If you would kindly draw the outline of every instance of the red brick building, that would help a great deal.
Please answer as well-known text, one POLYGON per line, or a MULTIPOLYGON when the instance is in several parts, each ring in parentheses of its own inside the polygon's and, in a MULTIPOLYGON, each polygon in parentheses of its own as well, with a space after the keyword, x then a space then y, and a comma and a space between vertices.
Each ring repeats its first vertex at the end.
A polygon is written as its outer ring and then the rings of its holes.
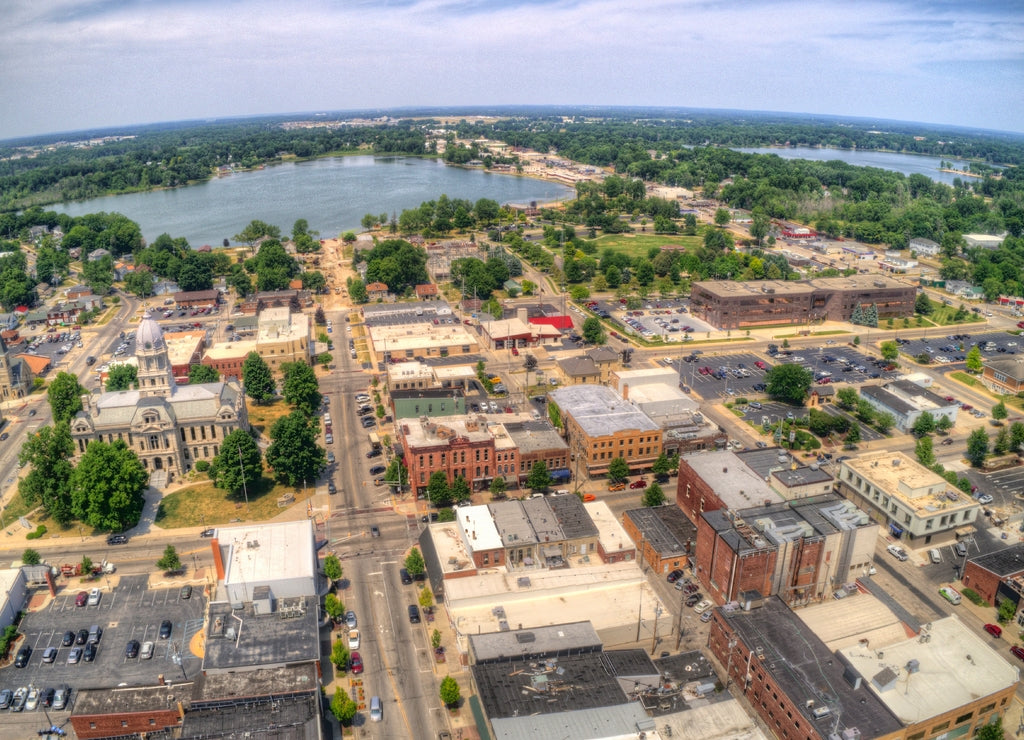
POLYGON ((180 308, 186 308, 216 306, 218 303, 220 295, 219 291, 215 289, 210 290, 192 291, 184 291, 175 293, 174 298, 176 305, 180 308))
POLYGON ((781 502, 782 498, 733 453, 729 451, 717 451, 680 458, 676 499, 677 505, 695 525, 704 512, 725 508, 734 510, 769 503, 781 502))
POLYGON ((172 686, 166 685, 138 688, 124 688, 93 690, 82 690, 77 692, 71 723, 78 737, 83 740, 98 738, 142 736, 149 734, 172 731, 181 725, 192 691, 192 683, 172 686))
POLYGON ((989 604, 995 606, 1004 600, 1009 599, 1019 606, 1024 596, 1024 543, 1018 543, 998 551, 968 559, 964 565, 962 580, 963 585, 974 590, 989 604))
POLYGON ((450 485, 458 476, 464 478, 474 490, 485 487, 496 474, 495 440, 488 427, 474 416, 448 416, 436 420, 425 417, 402 420, 398 429, 411 485, 417 493, 424 493, 433 472, 444 471, 450 485))

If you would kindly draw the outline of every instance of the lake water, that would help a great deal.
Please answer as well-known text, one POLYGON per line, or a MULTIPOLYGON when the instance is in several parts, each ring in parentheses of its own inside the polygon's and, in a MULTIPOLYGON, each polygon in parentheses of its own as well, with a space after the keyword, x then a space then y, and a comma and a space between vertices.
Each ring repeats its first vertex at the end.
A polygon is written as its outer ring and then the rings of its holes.
MULTIPOLYGON (((951 184, 958 174, 938 171, 941 158, 931 156, 886 152, 803 147, 776 148, 772 147, 742 148, 736 147, 735 150, 749 153, 774 154, 784 159, 802 159, 818 161, 838 160, 857 166, 868 166, 907 174, 922 174, 935 181, 951 184)), ((955 169, 965 170, 967 162, 945 158, 947 162, 952 162, 955 169)), ((963 180, 968 182, 975 179, 959 176, 963 180)))
POLYGON ((219 246, 225 238, 230 240, 255 218, 279 226, 284 234, 289 234, 295 221, 303 217, 322 238, 332 238, 347 230, 361 230, 360 221, 365 213, 400 213, 443 195, 473 201, 485 197, 503 204, 512 203, 547 202, 575 196, 574 188, 529 178, 447 166, 439 160, 396 157, 352 156, 279 164, 260 170, 237 173, 181 188, 117 195, 49 206, 53 210, 75 216, 104 211, 122 213, 140 225, 144 237, 149 243, 162 233, 185 238, 193 248, 207 244, 219 246))

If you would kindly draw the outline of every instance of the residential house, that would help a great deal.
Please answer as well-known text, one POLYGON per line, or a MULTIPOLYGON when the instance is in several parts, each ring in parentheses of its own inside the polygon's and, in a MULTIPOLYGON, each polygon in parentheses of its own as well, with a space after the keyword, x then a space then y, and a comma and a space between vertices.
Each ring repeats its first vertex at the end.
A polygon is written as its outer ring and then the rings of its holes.
POLYGON ((388 295, 388 285, 378 281, 366 285, 367 296, 369 301, 385 300, 388 295))
POLYGON ((930 239, 922 237, 915 237, 910 240, 908 245, 911 252, 921 256, 933 257, 939 254, 941 250, 940 244, 930 239))

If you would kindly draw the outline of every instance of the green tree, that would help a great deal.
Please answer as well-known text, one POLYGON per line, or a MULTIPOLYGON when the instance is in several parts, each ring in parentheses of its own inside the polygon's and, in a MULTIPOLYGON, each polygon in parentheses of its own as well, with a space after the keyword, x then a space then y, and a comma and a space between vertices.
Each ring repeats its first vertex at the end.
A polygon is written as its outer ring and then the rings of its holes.
POLYGON ((896 361, 899 355, 899 345, 894 341, 886 341, 881 343, 880 347, 882 358, 890 362, 890 363, 896 361))
POLYGON ((283 397, 287 403, 311 417, 318 411, 322 402, 322 396, 319 391, 319 385, 313 367, 303 362, 291 362, 282 364, 281 368, 284 376, 283 381, 283 397))
POLYGON ((1010 426, 1010 445, 1012 450, 1016 452, 1020 450, 1022 445, 1024 445, 1024 423, 1020 422, 1013 422, 1010 426))
POLYGON ((64 527, 74 519, 70 485, 72 471, 71 458, 75 452, 68 422, 58 422, 53 426, 43 426, 36 433, 28 435, 19 452, 18 460, 22 467, 29 467, 29 472, 18 481, 18 490, 24 502, 31 506, 41 505, 48 515, 64 527))
POLYGON ((851 424, 850 428, 846 436, 845 443, 847 447, 853 447, 860 442, 861 438, 860 428, 858 424, 851 424))
POLYGON ((583 323, 582 334, 583 339, 588 343, 597 345, 604 344, 606 340, 606 335, 603 327, 600 321, 597 317, 587 317, 583 323))
POLYGON ((324 564, 323 566, 324 574, 332 583, 341 580, 343 576, 343 570, 339 558, 333 554, 328 554, 324 559, 324 564))
POLYGON ((936 462, 933 446, 933 442, 931 436, 923 436, 916 441, 915 448, 915 452, 918 462, 926 467, 932 467, 936 462))
POLYGON ((943 433, 947 433, 953 427, 953 423, 948 415, 940 415, 936 422, 936 430, 943 433))
POLYGON ((770 368, 766 374, 767 393, 774 399, 787 403, 802 406, 810 388, 812 380, 812 373, 801 366, 796 364, 780 364, 770 368))
POLYGON ((989 438, 984 428, 979 427, 973 430, 968 437, 966 455, 972 466, 977 467, 981 467, 989 451, 989 438))
POLYGON ((437 649, 441 645, 442 639, 442 635, 438 629, 434 629, 431 635, 430 641, 432 648, 437 649))
POLYGON ((267 464, 273 468, 275 477, 278 481, 293 486, 315 481, 326 465, 326 454, 323 448, 316 444, 318 430, 301 411, 296 410, 290 414, 277 420, 271 428, 270 435, 272 442, 266 453, 267 464))
POLYGON ((91 573, 93 566, 93 562, 91 558, 87 556, 83 556, 82 560, 80 564, 82 574, 83 573, 91 573))
POLYGON ((446 473, 439 470, 431 474, 427 486, 427 495, 428 499, 435 507, 440 508, 449 506, 452 500, 450 489, 446 473))
POLYGON ((129 292, 141 298, 145 298, 154 294, 155 278, 152 272, 148 269, 139 268, 126 275, 124 281, 125 289, 129 292))
POLYGON ((269 367, 257 351, 252 351, 247 355, 242 367, 242 378, 246 394, 258 404, 263 404, 273 399, 275 394, 275 384, 269 367))
POLYGON ((358 707, 354 700, 342 689, 338 688, 332 698, 330 706, 332 713, 342 726, 347 727, 351 725, 358 711, 358 707))
POLYGON ((244 243, 250 247, 250 249, 254 249, 255 243, 264 237, 270 237, 274 239, 280 238, 281 232, 279 227, 257 220, 253 220, 239 233, 232 237, 233 241, 244 243))
POLYGON ((211 366, 200 364, 193 364, 189 366, 189 384, 213 383, 220 381, 220 376, 217 370, 211 366))
POLYGON ((344 613, 344 603, 339 599, 335 593, 328 593, 325 598, 324 603, 324 610, 334 623, 340 622, 344 613))
POLYGON ((82 408, 82 401, 81 396, 87 393, 86 389, 80 384, 77 377, 69 372, 60 371, 51 383, 47 392, 48 399, 55 422, 69 422, 82 408))
POLYGON ((148 483, 149 475, 134 452, 122 440, 106 443, 94 440, 90 442, 74 470, 69 482, 73 515, 84 523, 97 529, 119 531, 135 526, 140 520, 145 501, 144 492, 148 483))
POLYGON ((895 417, 890 412, 882 412, 875 415, 874 425, 877 430, 878 431, 883 434, 887 434, 895 424, 895 417))
POLYGON ((360 304, 368 303, 368 293, 365 282, 358 278, 350 278, 347 284, 349 295, 353 302, 360 304))
POLYGON ((128 364, 118 364, 109 369, 106 385, 106 391, 126 391, 137 385, 137 366, 128 364))
POLYGON ((330 660, 333 665, 340 671, 344 671, 347 667, 350 659, 350 652, 344 640, 340 639, 334 642, 331 653, 330 660))
POLYGON ((500 499, 505 497, 506 487, 506 483, 503 477, 498 476, 491 481, 490 488, 491 498, 500 499))
POLYGON ((169 544, 165 548, 163 554, 156 564, 157 568, 164 571, 172 571, 181 568, 181 561, 176 549, 173 545, 169 544))
POLYGON ((231 495, 236 497, 257 483, 263 475, 262 453, 251 434, 247 430, 237 429, 228 434, 221 443, 218 455, 214 458, 209 470, 209 476, 215 487, 228 491, 231 495))
POLYGON ((410 575, 414 576, 425 573, 426 569, 424 560, 418 548, 413 547, 410 552, 406 557, 404 561, 404 566, 410 575))
POLYGON ((726 208, 717 208, 714 214, 714 222, 718 227, 723 228, 731 222, 731 214, 726 208))
POLYGON ((454 478, 449 489, 450 496, 453 502, 460 503, 470 500, 471 496, 471 490, 469 485, 465 478, 459 475, 454 478))
POLYGON ((915 313, 922 315, 928 315, 932 313, 933 309, 932 302, 924 291, 918 293, 915 302, 915 313))
POLYGON ((858 405, 859 397, 856 388, 847 386, 840 389, 836 392, 837 401, 837 405, 844 410, 851 411, 858 405))
POLYGON ((665 453, 661 453, 652 465, 651 470, 653 474, 659 478, 667 478, 671 469, 671 464, 668 457, 665 453))
POLYGON ((999 421, 1005 420, 1008 416, 1007 408, 1004 402, 1000 401, 992 407, 991 412, 992 418, 999 421))
POLYGON ((408 471, 401 458, 395 457, 389 464, 385 473, 385 480, 391 485, 403 486, 408 484, 408 471))
POLYGON ((983 367, 981 351, 977 345, 973 345, 967 353, 965 359, 965 363, 967 371, 973 373, 980 373, 983 367))
POLYGON ((323 352, 317 355, 317 362, 324 368, 328 368, 333 360, 333 355, 328 352, 323 352))
POLYGON ((1009 429, 1005 426, 1001 426, 993 443, 993 453, 996 455, 1006 455, 1010 448, 1009 429))
POLYGON ((544 491, 551 485, 551 477, 544 460, 537 460, 533 465, 526 479, 525 486, 534 491, 544 491))
POLYGON ((429 587, 425 587, 420 590, 418 600, 419 605, 425 609, 431 608, 434 604, 433 594, 429 587))
POLYGON ((456 680, 449 675, 444 678, 441 683, 439 692, 440 698, 446 707, 452 707, 457 705, 461 699, 461 694, 459 686, 456 680))
POLYGON ((41 563, 41 557, 38 551, 32 548, 28 548, 23 551, 22 558, 22 563, 26 565, 37 565, 41 563))
POLYGON ((997 717, 995 722, 979 727, 975 735, 976 740, 1005 740, 1005 733, 1002 724, 1002 717, 997 717))
POLYGON ((646 488, 642 497, 642 505, 646 507, 654 507, 663 505, 666 501, 666 497, 660 485, 655 482, 650 485, 646 488))
POLYGON ((624 482, 628 478, 630 470, 627 461, 621 457, 617 457, 612 459, 609 463, 608 477, 611 482, 616 483, 624 482))
POLYGON ((930 412, 924 411, 912 425, 911 432, 916 437, 922 437, 935 431, 936 425, 934 416, 930 412))

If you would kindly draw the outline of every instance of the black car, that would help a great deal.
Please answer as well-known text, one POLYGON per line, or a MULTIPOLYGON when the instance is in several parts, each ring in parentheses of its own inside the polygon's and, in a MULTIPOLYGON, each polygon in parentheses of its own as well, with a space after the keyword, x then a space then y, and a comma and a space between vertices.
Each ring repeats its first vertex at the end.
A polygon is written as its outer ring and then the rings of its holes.
POLYGON ((51 708, 54 702, 55 689, 51 687, 52 688, 45 688, 40 694, 40 705, 46 708, 51 708))
POLYGON ((430 522, 434 522, 438 521, 438 512, 432 512, 428 515, 423 515, 421 518, 421 522, 427 523, 430 522))
POLYGON ((98 649, 98 643, 90 642, 85 647, 83 655, 83 660, 86 662, 94 662, 98 649))
POLYGON ((26 645, 18 651, 14 664, 17 668, 24 668, 28 663, 32 654, 32 646, 26 645))
POLYGON ((138 656, 140 648, 140 644, 138 640, 131 639, 127 642, 125 652, 126 658, 135 658, 138 656))
POLYGON ((413 582, 413 580, 407 569, 401 567, 400 572, 400 578, 403 585, 411 585, 413 582))
POLYGON ((66 631, 63 636, 62 641, 62 646, 70 646, 74 644, 75 640, 75 633, 72 631, 66 631))
POLYGON ((160 626, 159 633, 159 637, 162 639, 168 639, 172 632, 172 622, 169 620, 163 620, 160 626))
POLYGON ((673 583, 683 576, 683 571, 678 569, 677 569, 670 572, 667 577, 667 581, 670 583, 673 583))
POLYGON ((408 606, 408 610, 409 618, 410 623, 415 624, 420 623, 420 611, 418 605, 412 604, 408 606))
POLYGON ((379 527, 375 525, 371 525, 370 529, 371 537, 380 537, 381 535, 379 527))
POLYGON ((381 456, 382 452, 380 449, 372 449, 366 453, 366 458, 375 458, 381 456))
POLYGON ((113 534, 107 537, 107 545, 126 544, 128 541, 128 536, 121 534, 113 534))
POLYGON ((332 495, 337 493, 337 489, 335 483, 332 481, 328 481, 328 490, 329 494, 333 494, 332 495))
POLYGON ((75 643, 77 645, 83 645, 87 642, 89 634, 88 630, 83 628, 79 630, 76 636, 75 643))
POLYGON ((376 465, 371 467, 369 471, 371 475, 379 475, 384 474, 386 470, 385 466, 381 465, 376 465))
POLYGON ((201 537, 208 538, 214 536, 214 528, 208 528, 203 530, 200 534, 201 537))
POLYGON ((699 593, 694 593, 688 596, 685 601, 685 605, 692 608, 698 604, 703 598, 703 594, 699 593))

